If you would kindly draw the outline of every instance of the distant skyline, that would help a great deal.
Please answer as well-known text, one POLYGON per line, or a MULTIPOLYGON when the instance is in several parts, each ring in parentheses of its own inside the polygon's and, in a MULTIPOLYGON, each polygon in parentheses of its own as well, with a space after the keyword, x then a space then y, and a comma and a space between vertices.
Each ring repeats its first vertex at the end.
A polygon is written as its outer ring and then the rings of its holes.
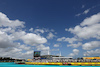
POLYGON ((77 58, 75 57, 92 56, 100 56, 100 0, 20 0, 22 1, 14 0, 0 0, 0 54, 1 52, 0 57, 4 57, 21 58, 32 58, 33 56, 33 51, 41 51, 42 55, 47 55, 49 50, 49 54, 54 55, 60 55, 68 57, 72 57, 77 58))

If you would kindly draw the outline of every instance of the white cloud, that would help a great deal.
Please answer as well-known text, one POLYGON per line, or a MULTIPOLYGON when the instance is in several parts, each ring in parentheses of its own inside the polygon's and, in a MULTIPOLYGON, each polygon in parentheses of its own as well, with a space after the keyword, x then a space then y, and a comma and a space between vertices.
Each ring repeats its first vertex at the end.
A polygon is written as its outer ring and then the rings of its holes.
POLYGON ((47 37, 47 39, 52 39, 56 36, 54 34, 50 32, 47 37))
MULTIPOLYGON (((96 14, 91 16, 83 20, 80 24, 81 25, 78 25, 73 28, 70 28, 66 31, 69 31, 75 35, 73 36, 79 38, 77 39, 81 39, 84 40, 82 39, 89 40, 90 38, 94 38, 96 40, 94 41, 88 42, 82 45, 82 49, 86 50, 91 50, 89 51, 85 52, 84 55, 84 56, 88 55, 86 56, 90 56, 94 54, 95 55, 100 54, 100 53, 96 51, 100 51, 99 49, 93 50, 90 49, 92 49, 99 48, 100 46, 100 42, 98 41, 100 38, 100 13, 98 13, 96 14)), ((77 45, 75 44, 71 44, 66 46, 71 46, 76 47, 73 45, 77 45)), ((75 56, 75 55, 76 54, 72 53, 68 55, 75 56)))
POLYGON ((72 42, 77 41, 79 40, 77 39, 73 37, 74 38, 65 38, 64 42, 65 41, 66 41, 70 43, 74 43, 72 42))
POLYGON ((92 41, 87 43, 86 43, 82 45, 82 48, 85 50, 90 50, 95 48, 100 47, 100 41, 92 41))
POLYGON ((30 51, 23 52, 22 49, 16 48, 8 49, 4 49, 0 48, 0 53, 3 53, 1 54, 0 55, 2 57, 8 57, 15 58, 19 59, 17 58, 21 59, 25 58, 23 59, 30 59, 28 58, 32 59, 33 57, 33 50, 28 50, 30 51))
POLYGON ((57 41, 62 41, 66 39, 66 37, 60 37, 62 38, 58 38, 57 41))
POLYGON ((59 44, 54 44, 54 47, 59 47, 59 44))
POLYGON ((9 18, 4 14, 0 12, 0 27, 4 26, 5 27, 11 27, 15 28, 16 27, 24 27, 24 24, 25 22, 17 20, 9 20, 9 18))
POLYGON ((33 32, 33 28, 30 28, 29 31, 33 32))
POLYGON ((52 32, 55 32, 55 30, 53 29, 49 30, 52 32))
POLYGON ((82 5, 82 8, 86 7, 84 6, 86 5, 82 5))
POLYGON ((50 49, 50 51, 59 51, 59 49, 50 49))
POLYGON ((100 49, 95 49, 97 50, 92 50, 88 51, 83 54, 85 56, 91 56, 96 55, 100 55, 100 49))
POLYGON ((76 48, 82 45, 82 44, 83 43, 79 42, 76 44, 71 44, 67 45, 67 47, 71 47, 76 48))
POLYGON ((72 56, 78 55, 79 51, 78 49, 73 49, 73 53, 70 53, 68 56, 74 57, 72 56))
POLYGON ((45 45, 41 44, 37 46, 36 45, 37 50, 41 50, 45 51, 50 49, 50 47, 48 46, 46 47, 45 45))
POLYGON ((75 56, 74 53, 71 53, 67 56, 71 56, 71 57, 75 56))
POLYGON ((10 50, 2 48, 0 48, 0 54, 1 52, 0 56, 5 57, 11 56, 10 57, 12 56, 12 58, 14 54, 15 55, 17 53, 22 51, 22 49, 15 48, 11 48, 10 50))
POLYGON ((66 29, 65 27, 65 31, 68 31, 67 27, 66 29))
POLYGON ((69 38, 64 37, 58 38, 57 41, 62 41, 70 43, 66 46, 69 47, 71 47, 76 48, 82 45, 83 44, 79 41, 83 41, 82 40, 76 37, 69 38), (77 44, 75 43, 78 42, 77 44))
POLYGON ((31 50, 31 46, 23 45, 25 44, 21 45, 22 44, 18 43, 17 48, 19 48, 25 50, 31 50))
POLYGON ((26 32, 21 30, 17 31, 15 31, 10 34, 13 38, 13 40, 17 40, 21 39, 22 36, 25 36, 26 32))
POLYGON ((73 28, 69 28, 69 31, 74 34, 80 38, 86 39, 93 38, 100 39, 100 22, 99 24, 100 20, 99 19, 100 13, 99 13, 97 14, 96 14, 83 20, 83 22, 79 25, 78 25, 73 28))
POLYGON ((73 53, 76 55, 78 55, 79 51, 78 49, 73 49, 73 53))
POLYGON ((41 34, 46 33, 53 33, 51 34, 56 33, 58 33, 54 31, 56 30, 52 29, 44 28, 39 29, 41 28, 36 28, 35 30, 34 28, 34 33, 39 34, 43 33, 41 34))
POLYGON ((1 48, 14 47, 15 46, 13 42, 12 37, 10 36, 4 32, 0 31, 0 48, 1 48))
MULTIPOLYGON (((76 14, 75 16, 78 16, 89 13, 90 11, 91 10, 99 6, 100 5, 94 5, 96 6, 92 6, 91 8, 85 10, 81 13, 76 14)), ((86 7, 84 6, 86 5, 82 5, 82 8, 86 7)))
POLYGON ((57 41, 64 41, 70 43, 72 43, 76 41, 81 41, 75 37, 71 38, 61 37, 62 38, 58 38, 57 41))
POLYGON ((42 37, 39 35, 38 35, 31 33, 27 33, 26 35, 21 37, 21 38, 24 42, 25 43, 30 45, 34 45, 33 46, 37 44, 42 44, 47 42, 47 39, 43 37, 42 37))
POLYGON ((87 14, 90 10, 91 9, 88 9, 84 11, 83 14, 87 14))
POLYGON ((87 18, 84 20, 83 21, 80 25, 83 26, 87 25, 91 25, 96 24, 100 22, 100 13, 96 13, 98 14, 92 15, 92 16, 87 18))
MULTIPOLYGON (((25 22, 17 20, 11 20, 4 14, 0 12, 0 54, 1 52, 0 56, 3 57, 12 57, 12 58, 21 55, 17 53, 19 53, 23 50, 22 49, 16 48, 18 44, 17 44, 16 40, 20 39, 18 38, 19 39, 14 38, 16 39, 13 38, 17 36, 18 35, 12 35, 16 32, 14 31, 18 31, 18 29, 20 29, 25 26, 24 25, 25 22)), ((20 33, 17 34, 20 35, 20 33)))
MULTIPOLYGON (((35 48, 31 48, 36 44, 42 44, 47 42, 47 39, 39 35, 32 33, 28 33, 24 30, 25 26, 24 27, 25 22, 17 20, 11 20, 4 14, 0 12, 0 54, 1 52, 0 56, 2 57, 6 57, 19 58, 32 58, 33 56, 33 49, 35 48), (18 43, 20 42, 22 43, 23 44, 18 43), (24 43, 21 42, 22 40, 24 43), (30 45, 27 45, 28 44, 30 45)), ((30 30, 31 32, 33 28, 31 28, 30 30)), ((45 49, 49 49, 47 48, 49 47, 45 48, 45 49)))
POLYGON ((20 58, 24 58, 25 60, 26 58, 31 58, 32 59, 32 56, 33 56, 33 50, 32 49, 31 50, 29 46, 26 46, 26 45, 21 45, 20 43, 19 44, 16 44, 16 46, 15 47, 9 47, 5 49, 5 48, 0 48, 0 53, 2 53, 0 54, 1 57, 11 57, 11 58, 17 58, 18 59, 19 58, 20 59, 20 58), (25 52, 24 50, 26 50, 25 52), (24 52, 23 52, 24 51, 24 52))
POLYGON ((43 33, 46 32, 42 29, 35 29, 34 33, 43 33))
POLYGON ((14 54, 11 56, 15 58, 28 59, 33 59, 33 50, 28 50, 30 51, 23 52, 21 51, 17 53, 16 51, 14 56, 14 54))
POLYGON ((31 49, 30 51, 28 51, 24 54, 33 54, 33 51, 31 49))
POLYGON ((82 14, 80 13, 79 13, 74 16, 80 16, 82 14))
POLYGON ((5 32, 9 32, 13 29, 9 27, 7 28, 0 28, 0 31, 5 32))
POLYGON ((76 14, 75 16, 78 16, 89 13, 89 11, 93 8, 89 8, 89 9, 84 10, 84 12, 76 14))

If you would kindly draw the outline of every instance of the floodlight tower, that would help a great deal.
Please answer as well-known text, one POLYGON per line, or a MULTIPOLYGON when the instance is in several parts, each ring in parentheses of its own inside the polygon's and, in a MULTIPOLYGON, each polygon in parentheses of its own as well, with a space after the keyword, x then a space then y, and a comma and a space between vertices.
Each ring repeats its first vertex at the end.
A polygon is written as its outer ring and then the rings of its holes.
POLYGON ((48 55, 50 55, 50 51, 48 49, 48 55))
POLYGON ((61 52, 60 50, 60 55, 58 56, 61 56, 61 52))
POLYGON ((61 55, 61 50, 59 53, 59 58, 61 55))

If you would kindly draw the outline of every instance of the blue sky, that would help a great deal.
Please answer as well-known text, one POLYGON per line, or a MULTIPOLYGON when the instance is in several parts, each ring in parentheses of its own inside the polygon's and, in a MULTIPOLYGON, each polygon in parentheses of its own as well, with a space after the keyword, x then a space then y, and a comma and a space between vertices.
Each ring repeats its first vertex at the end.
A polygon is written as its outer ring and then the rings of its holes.
POLYGON ((19 1, 15 0, 0 0, 0 52, 3 52, 2 56, 4 57, 7 56, 15 58, 32 58, 33 52, 34 51, 38 50, 41 51, 42 55, 44 55, 48 54, 48 52, 53 55, 59 55, 60 51, 63 57, 64 56, 71 56, 75 58, 75 57, 92 56, 100 56, 100 33, 99 28, 100 30, 100 1, 98 0, 23 0, 19 1))

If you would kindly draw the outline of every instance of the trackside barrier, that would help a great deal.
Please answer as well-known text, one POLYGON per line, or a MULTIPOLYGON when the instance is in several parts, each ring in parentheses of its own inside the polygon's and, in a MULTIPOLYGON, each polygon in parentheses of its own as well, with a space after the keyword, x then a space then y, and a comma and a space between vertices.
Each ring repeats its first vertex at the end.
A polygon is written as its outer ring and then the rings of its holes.
POLYGON ((81 66, 100 66, 100 62, 25 62, 25 64, 30 65, 68 65, 81 66))

